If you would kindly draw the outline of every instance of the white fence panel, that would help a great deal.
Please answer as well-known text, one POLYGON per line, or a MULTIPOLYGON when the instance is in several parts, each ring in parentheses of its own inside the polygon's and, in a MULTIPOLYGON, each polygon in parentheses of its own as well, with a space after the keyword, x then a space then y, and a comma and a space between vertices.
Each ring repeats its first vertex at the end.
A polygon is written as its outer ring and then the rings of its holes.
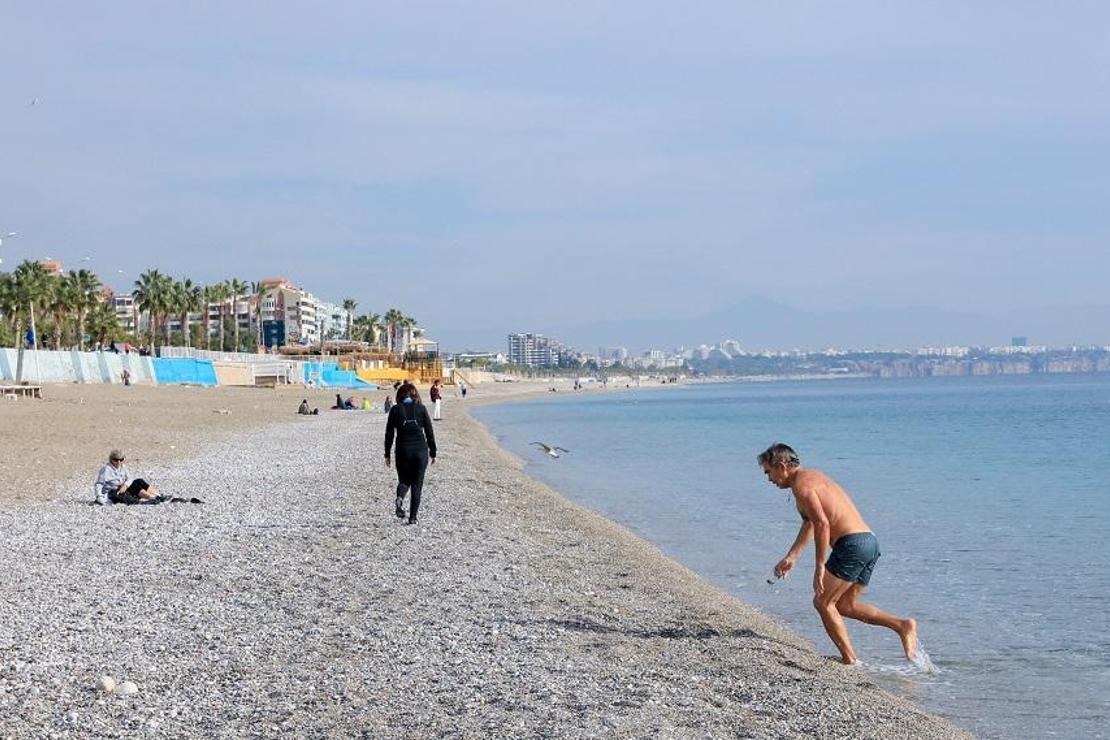
MULTIPOLYGON (((26 350, 24 354, 22 380, 32 384, 55 383, 122 383, 122 370, 128 369, 133 383, 155 382, 152 358, 133 354, 119 354, 107 352, 94 352, 26 350)), ((0 352, 0 378, 6 381, 15 382, 18 363, 18 349, 4 347, 0 352)))

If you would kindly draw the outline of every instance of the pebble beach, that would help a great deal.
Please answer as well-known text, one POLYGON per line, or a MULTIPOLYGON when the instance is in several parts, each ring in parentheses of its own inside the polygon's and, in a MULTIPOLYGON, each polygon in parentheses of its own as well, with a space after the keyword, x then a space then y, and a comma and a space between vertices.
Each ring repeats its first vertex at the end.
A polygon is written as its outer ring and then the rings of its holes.
MULTIPOLYGON (((2 471, 35 495, 0 498, 0 573, 0 737, 552 737, 957 738, 967 733, 877 688, 863 672, 832 663, 779 623, 718 590, 624 529, 568 501, 523 473, 521 461, 501 450, 465 408, 528 389, 481 389, 464 402, 448 397, 444 420, 436 423, 440 459, 429 470, 419 524, 404 527, 393 515, 393 471, 382 466, 382 412, 292 413, 304 392, 243 391, 239 397, 191 389, 141 389, 145 418, 157 418, 160 391, 197 417, 169 437, 128 436, 130 470, 172 495, 202 498, 205 504, 92 507, 92 479, 108 448, 117 445, 95 400, 75 402, 65 389, 66 416, 89 437, 67 445, 64 427, 47 436, 66 463, 45 462, 49 475, 4 452, 2 471), (97 683, 105 676, 116 684, 110 693, 97 683)), ((22 409, 3 412, 9 451, 31 439, 38 418, 22 409)), ((83 397, 121 390, 86 388, 83 397)), ((327 406, 321 393, 309 403, 327 406)))

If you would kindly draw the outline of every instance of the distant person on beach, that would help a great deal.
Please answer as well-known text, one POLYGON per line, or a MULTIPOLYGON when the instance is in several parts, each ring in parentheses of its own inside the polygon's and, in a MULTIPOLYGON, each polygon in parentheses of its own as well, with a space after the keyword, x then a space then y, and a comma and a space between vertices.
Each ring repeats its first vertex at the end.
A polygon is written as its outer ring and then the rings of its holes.
POLYGON ((441 391, 439 379, 436 379, 430 389, 430 397, 433 403, 433 420, 441 420, 442 393, 441 391))
POLYGON ((857 662, 857 656, 850 642, 842 616, 889 628, 899 635, 907 659, 913 660, 917 651, 916 621, 911 618, 895 617, 859 599, 868 584, 880 555, 878 541, 846 492, 832 478, 817 470, 803 468, 796 452, 786 444, 776 443, 760 454, 757 460, 770 482, 781 489, 790 489, 802 519, 801 529, 785 557, 774 568, 775 577, 782 578, 788 574, 811 539, 815 542, 816 560, 813 582, 813 605, 820 615, 826 631, 840 652, 842 663, 850 665, 857 662))
POLYGON ((460 390, 462 398, 465 399, 467 394, 467 387, 463 384, 460 383, 460 390))
POLYGON ((124 465, 125 457, 119 449, 113 449, 109 454, 108 462, 99 471, 94 487, 96 504, 102 505, 110 503, 131 504, 157 503, 158 491, 142 479, 131 480, 129 472, 124 465))
POLYGON ((121 377, 124 386, 131 386, 131 375, 129 370, 125 368, 122 370, 121 377))
POLYGON ((298 409, 298 414, 303 415, 319 415, 319 408, 310 409, 307 399, 303 399, 298 409))
POLYGON ((383 402, 383 411, 387 414, 389 413, 394 404, 393 399, 388 393, 383 402))
POLYGON ((427 410, 422 403, 416 386, 406 382, 398 388, 396 401, 387 418, 385 434, 385 463, 388 468, 391 464, 391 454, 396 436, 396 467, 398 482, 396 490, 395 513, 398 518, 405 519, 404 501, 406 493, 411 490, 410 506, 407 523, 412 524, 417 521, 425 472, 429 463, 434 463, 436 456, 436 445, 432 421, 427 410))

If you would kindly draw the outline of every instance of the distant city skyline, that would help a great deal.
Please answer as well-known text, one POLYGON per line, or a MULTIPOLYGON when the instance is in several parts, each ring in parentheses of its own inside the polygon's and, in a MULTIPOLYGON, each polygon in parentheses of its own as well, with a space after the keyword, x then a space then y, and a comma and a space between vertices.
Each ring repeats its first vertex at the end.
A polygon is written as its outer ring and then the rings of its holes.
POLYGON ((509 331, 543 331, 577 347, 628 344, 630 349, 732 336, 753 347, 890 346, 1003 343, 1015 333, 1041 344, 1110 344, 1106 246, 1110 241, 1110 101, 1104 94, 1110 7, 1101 4, 915 3, 769 4, 620 2, 587 7, 469 4, 389 5, 337 2, 310 13, 292 3, 239 2, 219 10, 123 1, 106 6, 15 4, 5 12, 5 42, 0 48, 0 219, 2 269, 49 255, 75 267, 86 257, 107 283, 124 290, 148 266, 204 284, 234 274, 247 281, 286 274, 318 295, 354 297, 362 306, 405 306, 446 348, 501 348, 509 331))

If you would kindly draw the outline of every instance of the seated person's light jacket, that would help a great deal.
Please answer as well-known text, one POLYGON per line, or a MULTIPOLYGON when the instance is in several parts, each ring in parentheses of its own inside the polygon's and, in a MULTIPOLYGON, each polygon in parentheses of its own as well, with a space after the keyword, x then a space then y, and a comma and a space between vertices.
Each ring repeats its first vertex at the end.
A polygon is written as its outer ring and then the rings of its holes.
POLYGON ((117 468, 106 462, 100 470, 95 483, 94 488, 97 504, 106 504, 111 503, 110 495, 118 491, 129 479, 129 474, 126 467, 122 465, 117 468))

